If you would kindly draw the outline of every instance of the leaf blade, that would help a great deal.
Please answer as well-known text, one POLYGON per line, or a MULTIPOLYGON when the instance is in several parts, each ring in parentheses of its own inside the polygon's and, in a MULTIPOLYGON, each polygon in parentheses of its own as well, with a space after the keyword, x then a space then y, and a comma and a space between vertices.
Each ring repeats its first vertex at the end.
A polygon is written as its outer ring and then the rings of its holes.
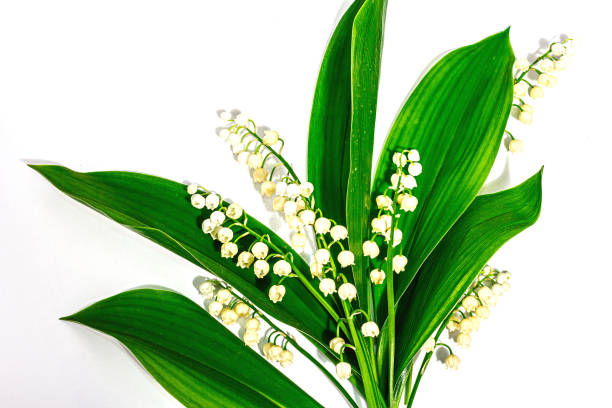
POLYGON ((341 18, 330 39, 320 69, 315 90, 309 128, 307 160, 307 179, 314 184, 314 194, 324 215, 344 225, 346 221, 346 197, 349 169, 349 146, 351 123, 351 47, 353 22, 365 0, 355 0, 341 18))
POLYGON ((424 263, 408 292, 399 304, 398 315, 403 317, 398 321, 397 334, 397 363, 400 370, 406 367, 425 341, 453 309, 484 265, 505 242, 536 222, 541 208, 542 189, 541 185, 543 169, 516 187, 496 193, 477 197, 424 263))
MULTIPOLYGON (((193 263, 205 268, 226 281, 266 312, 303 332, 310 339, 322 344, 331 336, 334 328, 328 314, 300 283, 293 279, 284 282, 288 292, 282 302, 274 304, 268 300, 266 289, 270 282, 257 279, 252 273, 238 268, 232 260, 221 258, 213 240, 203 234, 199 226, 203 220, 201 211, 192 207, 187 198, 184 185, 169 180, 137 173, 123 172, 105 172, 79 173, 61 166, 31 166, 60 190, 76 200, 163 246, 193 263)), ((249 226, 263 233, 269 234, 272 239, 288 251, 292 251, 278 236, 250 216, 249 226)), ((304 261, 296 253, 294 259, 302 271, 308 268, 304 261)))
POLYGON ((372 162, 378 91, 387 0, 367 0, 360 9, 353 24, 351 55, 351 123, 350 146, 350 171, 348 179, 346 205, 349 248, 355 255, 355 264, 352 269, 360 305, 368 310, 368 299, 372 302, 372 297, 368 296, 369 282, 362 250, 362 243, 367 239, 369 230, 370 200, 372 173, 372 162))
POLYGON ((122 293, 103 300, 63 320, 77 322, 103 332, 116 338, 128 347, 145 367, 164 388, 187 407, 218 407, 251 406, 274 407, 321 406, 290 380, 264 360, 200 307, 180 294, 164 290, 148 289, 140 289, 122 293))
POLYGON ((419 268, 438 243, 476 196, 487 176, 497 153, 510 111, 512 98, 512 66, 514 58, 509 41, 509 29, 474 44, 452 51, 435 64, 419 83, 396 118, 380 157, 374 183, 378 192, 388 181, 387 170, 390 166, 392 152, 407 148, 417 148, 420 152, 424 171, 418 178, 418 186, 416 191, 420 204, 412 215, 404 217, 400 226, 407 240, 401 246, 409 259, 408 267, 397 279, 396 304, 409 285, 419 268))

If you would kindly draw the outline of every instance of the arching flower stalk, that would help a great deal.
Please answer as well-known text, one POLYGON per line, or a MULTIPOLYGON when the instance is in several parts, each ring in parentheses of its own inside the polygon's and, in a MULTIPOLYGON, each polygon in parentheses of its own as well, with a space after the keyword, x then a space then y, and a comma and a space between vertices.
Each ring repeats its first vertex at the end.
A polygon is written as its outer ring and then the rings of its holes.
MULTIPOLYGON (((526 102, 526 98, 529 97, 535 100, 544 97, 545 92, 545 88, 551 88, 556 86, 558 82, 557 76, 553 75, 566 70, 571 58, 574 54, 578 45, 576 40, 569 38, 558 42, 552 42, 546 51, 536 58, 531 63, 525 58, 518 58, 515 62, 514 66, 515 70, 514 79, 514 98, 513 107, 518 109, 517 119, 521 122, 528 125, 533 122, 534 108, 530 103, 526 102), (537 75, 536 81, 526 78, 530 73, 537 75)), ((508 131, 506 131, 511 140, 508 145, 508 150, 513 153, 519 153, 523 151, 523 142, 508 131)))

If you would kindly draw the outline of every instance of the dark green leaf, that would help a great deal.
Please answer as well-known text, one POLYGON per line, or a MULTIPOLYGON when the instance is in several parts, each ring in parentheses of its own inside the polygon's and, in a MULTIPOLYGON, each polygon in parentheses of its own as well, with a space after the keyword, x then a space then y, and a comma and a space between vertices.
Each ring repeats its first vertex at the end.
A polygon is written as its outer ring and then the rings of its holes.
POLYGON ((369 237, 370 197, 370 188, 372 173, 372 159, 378 90, 387 0, 367 0, 358 13, 353 24, 351 93, 352 97, 352 106, 350 148, 350 170, 347 194, 347 225, 349 233, 349 247, 355 255, 355 264, 352 269, 360 303, 363 308, 368 308, 368 291, 369 285, 368 274, 362 253, 362 243, 369 237))
POLYGON ((309 130, 307 166, 309 181, 313 183, 317 204, 325 215, 344 225, 346 220, 346 195, 349 171, 349 145, 351 126, 351 43, 354 18, 365 0, 355 0, 342 17, 333 33, 326 50, 321 66, 315 91, 309 130))
POLYGON ((180 294, 163 290, 141 289, 122 293, 99 302, 63 320, 78 322, 114 337, 124 344, 163 387, 187 408, 208 407, 212 408, 225 407, 322 407, 316 401, 249 347, 200 307, 180 294))
MULTIPOLYGON (((282 302, 274 304, 267 298, 267 289, 277 277, 271 273, 264 279, 257 279, 251 271, 238 268, 234 260, 222 258, 217 244, 199 228, 202 221, 209 216, 209 210, 197 210, 191 205, 184 185, 168 180, 143 174, 124 172, 106 172, 78 173, 61 166, 31 166, 64 193, 198 265, 205 268, 227 282, 267 313, 305 333, 309 338, 323 344, 332 337, 335 327, 329 315, 297 278, 283 281, 288 291, 282 302)), ((293 253, 296 265, 303 271, 309 271, 308 266, 286 243, 270 230, 250 216, 247 224, 259 233, 269 235, 274 243, 285 251, 293 253)))
POLYGON ((420 269, 409 290, 399 304, 396 336, 398 373, 406 367, 425 341, 456 306, 465 292, 486 263, 502 245, 514 236, 535 223, 540 213, 542 192, 541 187, 542 169, 519 186, 497 193, 477 197, 439 244, 420 269))
POLYGON ((404 292, 427 257, 476 196, 489 173, 499 148, 512 103, 512 67, 514 56, 510 46, 508 29, 472 45, 450 52, 432 67, 413 91, 394 123, 381 154, 375 178, 375 191, 382 191, 389 183, 392 153, 405 148, 416 148, 420 151, 423 174, 417 177, 418 185, 415 194, 420 201, 414 214, 403 217, 401 226, 405 239, 401 247, 409 259, 408 268, 397 278, 396 303, 404 292))

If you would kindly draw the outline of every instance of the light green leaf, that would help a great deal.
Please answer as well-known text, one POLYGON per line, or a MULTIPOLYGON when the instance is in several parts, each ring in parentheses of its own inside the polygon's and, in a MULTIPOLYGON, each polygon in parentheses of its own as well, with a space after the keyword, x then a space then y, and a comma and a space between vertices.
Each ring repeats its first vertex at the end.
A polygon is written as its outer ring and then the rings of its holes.
MULTIPOLYGON (((252 271, 237 267, 234 260, 221 258, 218 244, 202 232, 200 224, 211 213, 207 210, 198 210, 191 205, 184 185, 169 180, 142 174, 126 172, 105 172, 79 173, 61 166, 31 166, 67 195, 146 237, 197 265, 203 267, 227 282, 267 313, 301 331, 320 345, 326 343, 333 335, 335 327, 329 313, 315 299, 298 279, 287 279, 283 283, 287 288, 287 293, 282 302, 272 303, 267 296, 268 288, 278 277, 271 273, 264 279, 257 279, 252 271)), ((274 243, 284 251, 293 253, 295 263, 301 271, 309 272, 308 265, 283 240, 255 219, 249 216, 248 226, 261 234, 268 234, 274 243)))
MULTIPOLYGON (((512 103, 512 67, 514 56, 510 45, 508 29, 485 39, 475 44, 452 51, 435 64, 423 78, 412 93, 393 124, 380 157, 375 178, 375 192, 383 190, 389 183, 392 153, 405 148, 417 148, 420 153, 423 173, 417 177, 418 187, 413 191, 420 201, 414 213, 404 217, 400 227, 405 238, 401 248, 409 260, 408 267, 396 279, 396 304, 427 257, 476 196, 489 173, 499 148, 512 103)), ((379 303, 382 310, 386 302, 382 299, 379 303)))
POLYGON ((368 296, 369 280, 362 252, 362 244, 369 236, 370 198, 370 187, 372 175, 372 157, 379 81, 387 0, 367 0, 358 13, 353 24, 351 89, 352 103, 350 147, 350 170, 347 194, 347 225, 349 233, 349 247, 355 255, 355 263, 352 270, 360 304, 364 308, 368 309, 368 298, 373 303, 372 295, 368 296))
POLYGON ((63 320, 78 322, 114 337, 125 345, 160 384, 187 408, 280 407, 294 408, 309 407, 323 407, 294 383, 229 331, 199 306, 180 294, 163 290, 141 289, 122 293, 99 302, 63 320))
POLYGON ((326 50, 321 66, 316 86, 309 128, 307 167, 308 179, 315 186, 314 194, 317 199, 317 204, 322 210, 325 216, 331 218, 344 225, 346 221, 346 195, 349 171, 349 144, 351 128, 351 44, 354 18, 365 0, 355 0, 342 17, 334 31, 326 50))
POLYGON ((465 292, 486 263, 505 242, 536 222, 540 212, 542 192, 541 186, 542 170, 518 186, 498 193, 476 197, 474 201, 446 235, 423 265, 398 307, 398 316, 402 316, 397 323, 396 339, 397 343, 397 368, 399 373, 406 367, 425 341, 436 329, 456 306, 465 292))

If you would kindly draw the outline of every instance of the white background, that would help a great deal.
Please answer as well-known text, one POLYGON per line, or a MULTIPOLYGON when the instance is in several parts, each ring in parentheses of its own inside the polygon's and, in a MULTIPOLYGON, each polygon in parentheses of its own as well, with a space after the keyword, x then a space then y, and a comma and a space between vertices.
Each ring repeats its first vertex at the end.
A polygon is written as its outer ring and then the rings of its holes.
MULTIPOLYGON (((80 171, 127 170, 149 173, 180 181, 194 180, 244 204, 264 221, 270 220, 245 170, 235 162, 227 146, 215 136, 219 108, 240 108, 262 125, 274 127, 288 140, 286 155, 304 175, 307 128, 314 87, 322 53, 344 1, 95 1, 0 1, 0 271, 0 406, 13 407, 172 407, 179 406, 114 340, 82 327, 56 320, 97 300, 143 284, 170 287, 200 302, 191 281, 203 271, 62 195, 26 165, 23 160, 54 161, 80 171)), ((409 90, 429 62, 443 51, 474 42, 512 25, 511 36, 516 56, 535 52, 542 43, 564 33, 582 39, 582 47, 568 70, 559 75, 559 86, 535 103, 535 123, 529 128, 512 119, 510 127, 525 143, 525 154, 511 157, 502 149, 492 178, 500 177, 494 189, 515 185, 545 164, 543 210, 538 224, 508 243, 494 258, 493 265, 513 271, 513 288, 475 335, 471 350, 458 352, 463 362, 459 372, 447 371, 439 362, 431 365, 417 397, 416 406, 506 407, 527 406, 609 406, 610 334, 610 195, 609 158, 610 140, 609 27, 601 2, 406 1, 389 0, 377 126, 377 150, 409 90)), ((300 360, 286 372, 328 407, 345 406, 339 394, 307 363, 300 360)))

